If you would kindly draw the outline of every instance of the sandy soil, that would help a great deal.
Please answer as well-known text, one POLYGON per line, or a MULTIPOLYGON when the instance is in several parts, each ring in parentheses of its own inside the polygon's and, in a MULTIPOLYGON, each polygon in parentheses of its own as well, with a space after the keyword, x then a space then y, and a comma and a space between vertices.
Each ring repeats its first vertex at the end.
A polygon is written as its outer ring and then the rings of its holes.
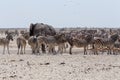
POLYGON ((87 55, 83 55, 83 51, 74 48, 73 51, 74 54, 69 56, 68 51, 62 55, 58 54, 59 55, 52 55, 48 54, 34 55, 31 54, 31 50, 29 46, 27 44, 26 54, 24 55, 17 55, 17 51, 16 42, 14 41, 10 43, 10 55, 6 52, 3 56, 2 52, 3 48, 1 45, 0 50, 0 80, 120 80, 120 55, 87 55))

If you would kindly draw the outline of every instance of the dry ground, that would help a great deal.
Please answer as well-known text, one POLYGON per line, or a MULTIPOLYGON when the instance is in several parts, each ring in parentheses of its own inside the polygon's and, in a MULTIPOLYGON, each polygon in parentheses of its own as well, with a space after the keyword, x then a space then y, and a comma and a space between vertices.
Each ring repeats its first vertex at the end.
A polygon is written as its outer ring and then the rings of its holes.
POLYGON ((10 50, 11 54, 10 55, 6 53, 5 55, 2 55, 2 51, 3 47, 1 45, 0 50, 0 80, 120 80, 120 55, 88 55, 84 56, 82 50, 81 53, 79 49, 73 49, 73 55, 69 55, 68 52, 68 51, 62 55, 58 54, 58 55, 43 54, 39 55, 32 55, 31 52, 30 48, 27 44, 27 48, 26 53, 25 55, 17 55, 17 53, 16 42, 14 41, 10 43, 10 50))

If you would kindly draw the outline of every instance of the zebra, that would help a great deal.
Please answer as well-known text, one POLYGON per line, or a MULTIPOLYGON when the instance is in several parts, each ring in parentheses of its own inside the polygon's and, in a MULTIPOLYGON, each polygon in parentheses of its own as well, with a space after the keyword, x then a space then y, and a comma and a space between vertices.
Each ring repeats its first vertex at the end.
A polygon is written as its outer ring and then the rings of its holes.
POLYGON ((40 53, 39 52, 38 48, 38 44, 37 37, 35 36, 30 36, 28 40, 28 44, 30 45, 32 50, 32 54, 40 53))
POLYGON ((113 53, 117 55, 119 52, 120 54, 120 39, 118 39, 114 44, 113 53))
POLYGON ((111 38, 100 38, 94 39, 94 44, 93 42, 94 46, 94 54, 97 54, 98 56, 98 51, 97 53, 98 48, 102 48, 102 50, 105 46, 107 48, 108 52, 107 54, 112 54, 111 51, 114 46, 114 44, 118 38, 119 37, 118 34, 114 34, 109 37, 111 38))
POLYGON ((0 38, 0 45, 4 46, 3 50, 3 54, 5 53, 5 49, 7 46, 8 54, 10 54, 9 49, 9 45, 10 41, 13 41, 13 36, 11 34, 7 34, 6 38, 0 38))
POLYGON ((87 55, 87 47, 91 42, 93 38, 93 36, 91 35, 85 35, 85 38, 81 39, 74 38, 72 37, 67 39, 69 44, 70 44, 69 54, 72 54, 72 49, 74 46, 79 47, 84 47, 84 55, 87 55))
POLYGON ((16 41, 18 49, 17 55, 18 53, 19 55, 19 50, 21 47, 21 51, 20 54, 21 54, 25 54, 25 50, 27 42, 26 40, 28 40, 30 36, 29 37, 29 32, 26 32, 24 33, 18 37, 17 37, 16 41), (24 49, 24 53, 23 52, 23 47, 24 49))
MULTIPOLYGON (((64 47, 60 45, 64 45, 62 44, 66 42, 66 39, 64 33, 60 33, 62 34, 57 34, 53 36, 46 36, 48 37, 44 36, 40 36, 36 37, 38 38, 38 43, 40 48, 41 44, 46 44, 48 48, 48 52, 51 53, 52 53, 56 54, 55 47, 56 46, 58 46, 59 50, 63 49, 60 47, 64 47)), ((64 51, 59 51, 62 53, 64 51)))

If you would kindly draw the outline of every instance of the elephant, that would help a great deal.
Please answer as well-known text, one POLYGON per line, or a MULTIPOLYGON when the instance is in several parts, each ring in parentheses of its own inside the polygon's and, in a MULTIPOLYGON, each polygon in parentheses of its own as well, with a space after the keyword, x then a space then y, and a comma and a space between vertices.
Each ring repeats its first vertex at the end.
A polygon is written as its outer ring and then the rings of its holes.
MULTIPOLYGON (((56 30, 50 25, 42 23, 37 23, 35 24, 31 23, 30 25, 30 29, 29 30, 30 34, 28 35, 33 36, 37 36, 35 37, 42 36, 52 36, 56 35, 56 30)), ((46 53, 45 46, 43 43, 41 49, 43 53, 46 53)))

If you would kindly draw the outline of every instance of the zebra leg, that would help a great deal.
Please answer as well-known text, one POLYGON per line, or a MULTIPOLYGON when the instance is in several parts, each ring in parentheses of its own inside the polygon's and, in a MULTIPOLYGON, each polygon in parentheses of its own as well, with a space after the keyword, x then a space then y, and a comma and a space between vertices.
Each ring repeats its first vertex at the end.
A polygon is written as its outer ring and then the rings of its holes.
POLYGON ((46 53, 45 46, 43 43, 41 48, 42 52, 42 53, 46 53))
POLYGON ((37 54, 39 55, 40 54, 39 47, 38 45, 35 49, 37 54))
POLYGON ((66 51, 65 47, 62 47, 61 50, 61 54, 63 54, 63 52, 67 52, 66 51))
POLYGON ((108 51, 107 55, 109 55, 110 51, 109 53, 109 48, 106 50, 108 51))
POLYGON ((32 50, 32 54, 35 54, 35 49, 33 45, 32 50))
POLYGON ((48 54, 51 54, 51 49, 48 45, 48 54))
POLYGON ((98 52, 96 48, 95 53, 95 55, 98 55, 98 52))
POLYGON ((51 49, 52 53, 54 53, 54 48, 51 49))
POLYGON ((32 54, 35 54, 34 46, 31 46, 32 52, 32 54))
POLYGON ((55 49, 55 47, 53 47, 52 50, 53 55, 56 55, 57 53, 55 49))
POLYGON ((112 52, 111 54, 111 49, 109 47, 109 53, 111 56, 112 52))
MULTIPOLYGON (((84 49, 84 55, 87 55, 86 48, 85 46, 84 49)), ((88 48, 88 47, 87 46, 87 48, 88 48)))
POLYGON ((64 51, 64 46, 62 46, 64 45, 60 46, 60 53, 61 55, 64 51))
POLYGON ((93 50, 93 54, 96 55, 97 51, 97 47, 96 49, 94 43, 92 46, 93 50))
POLYGON ((19 54, 19 47, 18 50, 17 54, 19 54))
POLYGON ((113 55, 115 55, 116 54, 114 50, 115 49, 110 50, 112 51, 113 55))
POLYGON ((95 55, 95 49, 92 50, 94 55, 95 55))
POLYGON ((94 55, 96 55, 96 48, 94 48, 93 51, 94 51, 94 55))
POLYGON ((36 50, 37 49, 33 48, 33 54, 36 54, 36 50))
POLYGON ((92 45, 92 49, 95 49, 95 45, 93 43, 92 45))
POLYGON ((104 48, 102 51, 102 56, 104 53, 104 48))
POLYGON ((53 47, 50 47, 50 54, 53 54, 53 47))
POLYGON ((63 46, 59 45, 58 48, 58 53, 62 54, 63 52, 63 46))
POLYGON ((10 54, 9 49, 9 45, 7 45, 8 54, 10 54))
POLYGON ((19 53, 19 51, 21 47, 20 45, 16 47, 18 47, 18 49, 17 56, 19 53))
POLYGON ((3 50, 3 54, 5 54, 5 46, 4 44, 3 50))
POLYGON ((112 55, 111 48, 110 50, 110 54, 112 55))
POLYGON ((25 53, 25 47, 27 46, 24 46, 24 55, 25 53))
POLYGON ((58 51, 56 52, 60 53, 60 44, 58 47, 58 51))
POLYGON ((38 52, 40 56, 40 47, 37 48, 37 54, 38 52))
POLYGON ((73 46, 70 46, 69 53, 71 56, 72 54, 72 50, 73 46))
POLYGON ((96 55, 98 55, 98 49, 96 47, 96 55))
POLYGON ((37 49, 37 53, 40 53, 39 50, 40 49, 37 49))
POLYGON ((111 54, 116 55, 115 51, 114 53, 114 48, 110 47, 112 48, 110 48, 111 54))
POLYGON ((38 47, 34 50, 36 50, 37 55, 40 55, 40 52, 38 47))
POLYGON ((108 51, 107 55, 109 55, 109 48, 108 51))
POLYGON ((108 49, 108 55, 112 54, 110 53, 110 49, 108 49))
POLYGON ((23 54, 23 46, 21 46, 21 50, 20 54, 23 54))

